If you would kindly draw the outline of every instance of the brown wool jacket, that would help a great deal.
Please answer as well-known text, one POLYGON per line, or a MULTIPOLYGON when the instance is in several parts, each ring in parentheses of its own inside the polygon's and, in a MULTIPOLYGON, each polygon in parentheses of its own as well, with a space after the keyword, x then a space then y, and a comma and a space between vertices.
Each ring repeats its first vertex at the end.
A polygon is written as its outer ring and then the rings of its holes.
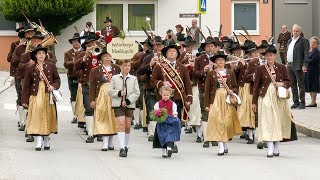
MULTIPOLYGON (((177 70, 184 84, 185 89, 180 89, 181 92, 183 97, 184 97, 185 102, 189 102, 192 103, 192 89, 189 72, 187 68, 183 65, 178 62, 177 62, 176 66, 176 70, 177 70)), ((169 78, 168 77, 164 75, 159 65, 155 65, 155 66, 152 73, 151 82, 152 87, 156 88, 158 91, 163 85, 164 79, 165 77, 168 82, 169 78)), ((174 100, 181 100, 181 97, 177 90, 175 90, 174 95, 174 100)), ((162 99, 161 98, 158 92, 157 94, 157 98, 160 99, 162 99)))
POLYGON ((75 78, 79 77, 79 71, 81 70, 76 71, 74 70, 75 64, 76 59, 78 55, 79 55, 81 51, 77 51, 76 53, 73 49, 72 49, 68 50, 68 51, 64 53, 64 66, 68 71, 67 75, 69 76, 67 77, 71 77, 75 78))
POLYGON ((252 96, 253 92, 254 78, 254 74, 255 74, 258 67, 260 66, 259 59, 255 59, 251 60, 248 64, 248 66, 246 70, 244 75, 244 79, 245 83, 250 83, 251 87, 250 85, 250 93, 252 96))
MULTIPOLYGON (((131 62, 131 69, 130 74, 136 76, 137 76, 137 71, 138 71, 139 67, 142 65, 143 61, 143 59, 146 55, 147 54, 143 52, 139 52, 137 53, 132 57, 131 62)), ((138 79, 139 81, 139 78, 137 77, 138 79)))
MULTIPOLYGON (((10 50, 7 56, 7 62, 8 62, 10 63, 13 56, 14 51, 18 45, 19 45, 20 41, 15 41, 17 42, 12 42, 10 48, 10 50)), ((10 66, 10 76, 14 76, 13 77, 15 76, 16 67, 15 67, 11 65, 10 66)))
MULTIPOLYGON (((40 71, 36 69, 36 65, 31 65, 33 66, 28 67, 25 75, 24 82, 22 97, 22 104, 29 104, 29 100, 30 96, 36 96, 38 92, 39 84, 40 80, 41 82, 40 75, 40 71)), ((56 65, 50 62, 45 62, 43 66, 43 70, 49 82, 55 89, 59 89, 60 87, 61 82, 60 81, 60 77, 57 71, 56 65)), ((45 91, 48 92, 47 83, 46 86, 45 91)))
MULTIPOLYGON (((205 102, 205 107, 210 107, 210 106, 214 101, 216 90, 217 90, 219 86, 218 77, 215 70, 208 72, 205 85, 205 98, 204 104, 205 102)), ((227 83, 228 87, 236 93, 237 93, 238 88, 236 80, 236 77, 233 71, 229 69, 227 69, 227 83)))
MULTIPOLYGON (((263 65, 258 67, 256 72, 255 77, 253 89, 253 101, 252 103, 257 105, 258 101, 258 97, 264 97, 268 89, 270 83, 272 82, 270 76, 265 67, 265 65, 263 65)), ((276 82, 283 82, 286 89, 289 89, 291 85, 291 82, 286 66, 278 63, 275 63, 274 68, 276 75, 276 82)))
POLYGON ((14 51, 11 59, 10 64, 13 69, 15 69, 14 76, 17 77, 19 75, 17 71, 19 70, 17 69, 19 64, 20 63, 22 54, 25 53, 26 45, 24 44, 17 46, 14 51))
MULTIPOLYGON (((99 65, 99 66, 92 69, 90 73, 90 77, 89 92, 90 101, 95 101, 98 96, 99 92, 100 92, 100 88, 102 84, 101 79, 102 81, 103 72, 102 65, 99 65)), ((121 71, 119 66, 114 64, 111 65, 112 69, 112 76, 113 76, 120 73, 121 71)))
POLYGON ((79 70, 81 71, 80 82, 85 83, 83 82, 89 83, 90 73, 92 62, 92 57, 87 57, 86 61, 84 62, 83 63, 83 58, 85 54, 85 51, 81 51, 78 55, 76 59, 75 64, 74 70, 79 71, 79 70))
MULTIPOLYGON (((111 26, 111 34, 112 38, 118 37, 120 32, 119 28, 115 26, 111 26)), ((106 27, 104 27, 101 31, 101 35, 105 36, 106 34, 106 27)))
POLYGON ((152 88, 151 81, 152 73, 155 66, 151 67, 150 66, 151 59, 155 56, 154 55, 153 53, 147 55, 143 58, 141 66, 138 68, 137 73, 138 78, 139 76, 139 81, 142 82, 143 82, 143 87, 144 89, 148 89, 151 90, 155 88, 153 86, 152 88))
POLYGON ((205 91, 205 86, 206 78, 208 71, 206 74, 204 71, 204 67, 209 64, 210 61, 205 53, 195 59, 195 62, 193 74, 195 79, 197 80, 200 93, 205 91))

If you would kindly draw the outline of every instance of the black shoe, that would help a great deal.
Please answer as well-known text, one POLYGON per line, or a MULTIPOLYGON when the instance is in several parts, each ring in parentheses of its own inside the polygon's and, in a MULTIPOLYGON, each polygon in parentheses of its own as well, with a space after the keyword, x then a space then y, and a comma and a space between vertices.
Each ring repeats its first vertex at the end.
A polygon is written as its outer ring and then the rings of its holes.
POLYGON ((264 148, 268 148, 268 146, 266 141, 263 141, 263 144, 264 148))
POLYGON ((226 154, 228 154, 228 149, 225 149, 224 152, 226 154))
POLYGON ((198 136, 197 135, 196 143, 202 143, 202 138, 198 136))
POLYGON ((167 149, 167 154, 169 155, 166 155, 170 158, 172 156, 173 150, 171 149, 167 149))
POLYGON ((163 159, 164 158, 168 158, 168 155, 166 155, 162 154, 163 159))
POLYGON ((114 149, 114 147, 108 147, 108 150, 113 151, 114 149))
POLYGON ((300 103, 298 109, 305 109, 306 107, 305 108, 305 103, 300 103))
POLYGON ((317 107, 317 103, 313 104, 310 104, 304 107, 317 107))
POLYGON ((97 140, 98 142, 102 142, 103 141, 102 136, 97 136, 97 140))
POLYGON ((21 125, 18 130, 21 131, 25 131, 25 125, 21 125))
POLYGON ((128 147, 125 147, 125 151, 127 155, 128 152, 128 147))
POLYGON ((209 142, 204 142, 203 144, 203 148, 209 148, 210 144, 209 146, 209 142))
POLYGON ((131 126, 135 125, 134 124, 132 120, 131 122, 131 126))
POLYGON ((225 155, 224 152, 223 153, 219 153, 216 155, 220 156, 224 156, 225 155))
POLYGON ((37 151, 41 151, 41 147, 38 147, 34 149, 37 151))
POLYGON ((139 128, 140 130, 140 125, 138 124, 137 123, 134 127, 134 129, 138 130, 139 128))
POLYGON ((148 141, 153 141, 154 140, 154 136, 152 135, 151 134, 148 138, 148 141))
POLYGON ((78 122, 78 128, 85 128, 85 122, 78 122))
POLYGON ((191 134, 193 132, 192 128, 186 128, 185 133, 187 134, 191 134))
POLYGON ((126 153, 125 149, 122 148, 121 150, 120 148, 119 157, 127 157, 127 153, 126 153))
POLYGON ((86 139, 86 143, 93 143, 94 142, 94 138, 91 136, 90 136, 86 139))
POLYGON ((178 148, 176 144, 174 144, 174 147, 172 149, 172 153, 178 153, 178 148))
POLYGON ((273 158, 274 155, 273 154, 271 155, 267 155, 268 158, 273 158))
POLYGON ((194 126, 192 126, 193 132, 196 132, 196 127, 194 126))
POLYGON ((108 151, 108 148, 102 148, 101 151, 108 151))
POLYGON ((214 146, 218 146, 218 143, 215 141, 214 141, 210 143, 212 144, 210 145, 214 146))
POLYGON ((291 109, 297 109, 299 107, 299 103, 294 103, 291 107, 291 109))
POLYGON ((264 146, 263 142, 258 142, 257 147, 259 149, 263 149, 264 147, 264 146))
POLYGON ((246 132, 243 132, 241 136, 240 134, 240 139, 247 139, 248 137, 248 136, 246 132))
POLYGON ((143 127, 143 131, 142 129, 143 132, 148 132, 148 128, 147 127, 143 127))
POLYGON ((20 122, 16 123, 18 124, 18 127, 20 127, 20 122))
POLYGON ((72 124, 76 124, 77 122, 77 117, 74 117, 72 121, 71 122, 72 124))
POLYGON ((254 144, 254 140, 253 139, 249 139, 247 143, 248 144, 254 144))
POLYGON ((48 147, 44 147, 44 150, 50 150, 50 146, 48 147))
POLYGON ((273 153, 273 156, 278 157, 280 156, 280 153, 273 153))
POLYGON ((34 137, 30 135, 28 135, 26 141, 27 142, 34 142, 34 137))

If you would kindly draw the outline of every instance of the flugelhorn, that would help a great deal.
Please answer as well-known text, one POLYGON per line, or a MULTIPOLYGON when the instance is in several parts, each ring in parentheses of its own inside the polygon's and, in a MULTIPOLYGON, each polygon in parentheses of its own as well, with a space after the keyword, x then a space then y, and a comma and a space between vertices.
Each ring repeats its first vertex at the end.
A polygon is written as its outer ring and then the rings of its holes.
MULTIPOLYGON (((228 58, 237 58, 237 60, 231 61, 226 62, 225 64, 237 63, 238 62, 243 58, 232 55, 228 55, 227 59, 228 58)), ((249 61, 253 59, 259 59, 259 57, 252 57, 254 58, 250 58, 242 59, 245 61, 249 61)))

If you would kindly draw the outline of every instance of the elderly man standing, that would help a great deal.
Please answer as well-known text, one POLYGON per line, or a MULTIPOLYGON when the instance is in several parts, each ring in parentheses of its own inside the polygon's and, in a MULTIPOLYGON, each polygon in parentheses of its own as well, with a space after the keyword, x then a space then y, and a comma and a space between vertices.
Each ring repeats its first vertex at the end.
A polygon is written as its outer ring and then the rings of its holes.
POLYGON ((292 83, 292 87, 293 100, 294 104, 290 107, 293 109, 305 109, 305 89, 304 76, 304 72, 306 72, 309 59, 308 57, 309 51, 309 44, 308 40, 302 37, 301 36, 301 27, 296 24, 292 26, 292 34, 293 34, 292 38, 288 41, 287 60, 287 67, 292 83), (299 93, 298 90, 298 86, 299 88, 299 93))
POLYGON ((286 64, 287 60, 286 61, 287 47, 287 43, 290 38, 291 38, 291 34, 288 30, 287 32, 287 27, 286 25, 282 25, 281 28, 281 32, 278 37, 277 42, 278 43, 280 44, 279 48, 280 56, 282 63, 282 64, 286 64))
POLYGON ((192 25, 190 29, 191 33, 191 34, 193 38, 196 42, 196 45, 199 46, 200 44, 201 39, 200 38, 200 34, 198 30, 199 30, 199 27, 197 25, 197 20, 195 19, 192 20, 192 25))

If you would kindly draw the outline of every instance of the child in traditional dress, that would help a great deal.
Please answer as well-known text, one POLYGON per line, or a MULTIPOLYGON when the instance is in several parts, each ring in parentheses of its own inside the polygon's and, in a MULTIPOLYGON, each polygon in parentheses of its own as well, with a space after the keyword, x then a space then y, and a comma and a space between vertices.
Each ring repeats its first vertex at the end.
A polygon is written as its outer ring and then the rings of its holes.
POLYGON ((156 127, 153 144, 153 148, 162 148, 162 157, 165 158, 169 157, 170 158, 172 154, 172 150, 174 146, 174 142, 175 142, 180 140, 181 128, 181 123, 178 117, 177 106, 170 98, 172 93, 172 89, 170 87, 166 86, 162 86, 159 91, 159 92, 162 97, 162 99, 155 104, 154 107, 154 112, 155 116, 163 116, 163 109, 165 109, 167 113, 167 116, 164 122, 158 122, 156 127))

